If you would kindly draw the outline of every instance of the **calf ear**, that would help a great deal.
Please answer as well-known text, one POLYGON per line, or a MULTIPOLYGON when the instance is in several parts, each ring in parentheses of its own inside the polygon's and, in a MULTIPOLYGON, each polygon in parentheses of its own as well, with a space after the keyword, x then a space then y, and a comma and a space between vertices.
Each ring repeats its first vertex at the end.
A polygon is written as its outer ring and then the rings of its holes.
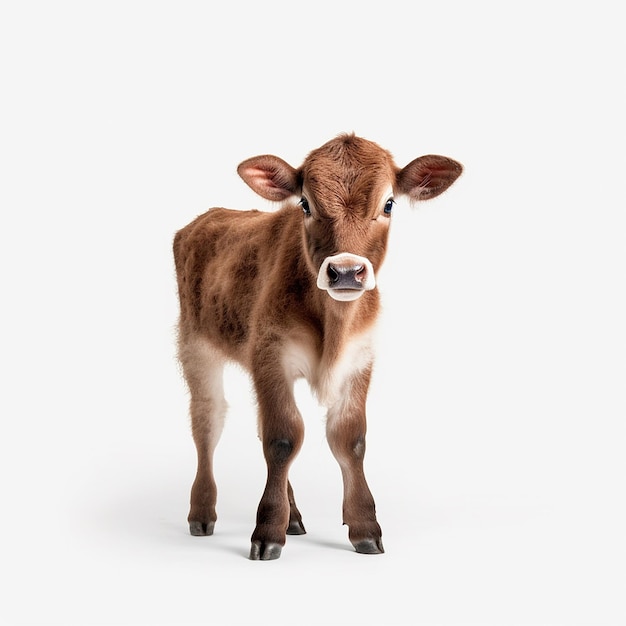
POLYGON ((435 197, 445 191, 460 175, 463 169, 461 164, 444 156, 432 155, 427 155, 415 159, 400 171, 397 176, 397 189, 402 193, 407 195, 413 200, 426 200, 435 197))
POLYGON ((273 201, 280 201, 297 194, 299 190, 298 177, 298 171, 278 157, 271 155, 262 155, 245 160, 237 168, 238 173, 248 186, 265 199, 273 201))

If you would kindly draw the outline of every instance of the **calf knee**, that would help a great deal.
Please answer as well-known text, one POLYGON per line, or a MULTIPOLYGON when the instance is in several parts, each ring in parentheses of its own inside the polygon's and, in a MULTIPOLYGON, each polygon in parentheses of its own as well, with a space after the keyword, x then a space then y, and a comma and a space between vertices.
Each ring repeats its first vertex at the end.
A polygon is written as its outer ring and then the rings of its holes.
POLYGON ((268 442, 265 449, 265 454, 268 460, 278 464, 283 464, 289 461, 295 453, 295 443, 292 439, 284 438, 274 439, 268 442))

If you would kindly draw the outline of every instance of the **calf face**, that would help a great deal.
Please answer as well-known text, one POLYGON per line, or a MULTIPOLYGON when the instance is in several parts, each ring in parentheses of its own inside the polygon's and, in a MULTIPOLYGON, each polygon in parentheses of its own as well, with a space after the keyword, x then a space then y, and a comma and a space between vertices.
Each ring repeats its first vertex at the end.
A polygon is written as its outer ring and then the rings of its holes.
POLYGON ((311 152, 299 169, 294 168, 278 157, 265 155, 248 159, 239 165, 238 172, 245 182, 257 193, 268 200, 285 200, 296 197, 304 215, 304 249, 310 269, 316 275, 316 285, 337 301, 357 300, 363 293, 376 288, 376 274, 384 258, 395 195, 405 195, 414 200, 423 200, 435 197, 447 189, 461 173, 462 167, 456 161, 442 156, 431 155, 418 158, 402 169, 396 166, 390 153, 374 143, 352 136, 345 136, 338 140, 334 140, 311 152))

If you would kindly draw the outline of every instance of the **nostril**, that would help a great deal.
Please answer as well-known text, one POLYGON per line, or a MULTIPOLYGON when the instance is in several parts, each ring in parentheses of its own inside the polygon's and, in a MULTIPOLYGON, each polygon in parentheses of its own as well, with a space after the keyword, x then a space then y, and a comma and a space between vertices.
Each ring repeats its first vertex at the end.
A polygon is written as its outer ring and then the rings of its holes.
POLYGON ((366 276, 366 269, 364 265, 360 265, 354 268, 355 275, 355 279, 359 282, 362 282, 363 280, 366 276))
POLYGON ((339 279, 340 274, 339 273, 332 264, 329 264, 327 268, 327 275, 329 279, 331 284, 332 284, 336 283, 339 279))

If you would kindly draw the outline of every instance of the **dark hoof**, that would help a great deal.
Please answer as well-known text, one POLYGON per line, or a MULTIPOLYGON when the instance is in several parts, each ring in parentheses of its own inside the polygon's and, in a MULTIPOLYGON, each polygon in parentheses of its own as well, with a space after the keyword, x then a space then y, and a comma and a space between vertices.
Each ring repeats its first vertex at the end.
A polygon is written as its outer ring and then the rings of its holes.
POLYGON ((286 532, 289 535, 302 535, 307 533, 301 521, 291 520, 286 532))
POLYGON ((251 546, 250 557, 249 555, 250 560, 274 560, 280 558, 282 547, 280 544, 270 542, 266 543, 257 540, 252 542, 251 546))
POLYGON ((208 536, 213 534, 215 522, 210 522, 206 523, 195 521, 190 521, 189 524, 190 534, 194 536, 208 536))
POLYGON ((354 545, 356 552, 363 554, 379 554, 384 553, 384 550, 381 539, 376 540, 372 539, 365 539, 355 543, 354 545))

